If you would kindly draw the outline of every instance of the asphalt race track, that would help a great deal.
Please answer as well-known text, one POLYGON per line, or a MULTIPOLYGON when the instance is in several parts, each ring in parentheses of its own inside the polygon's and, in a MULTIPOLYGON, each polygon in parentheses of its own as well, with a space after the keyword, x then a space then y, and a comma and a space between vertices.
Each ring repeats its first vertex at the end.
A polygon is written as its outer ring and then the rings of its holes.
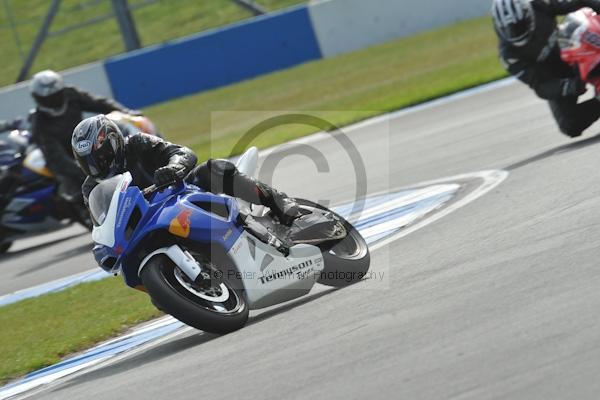
POLYGON ((91 269, 97 266, 91 254, 91 236, 86 229, 77 225, 72 225, 60 231, 50 233, 39 236, 16 241, 7 254, 0 256, 0 296, 19 290, 28 288, 91 269))
MULTIPOLYGON (((600 254, 597 238, 600 228, 600 140, 600 128, 590 129, 582 139, 573 142, 559 134, 546 105, 519 84, 511 84, 408 113, 401 113, 347 130, 366 167, 368 194, 391 191, 430 180, 490 169, 509 171, 509 177, 496 189, 457 211, 394 242, 372 251, 372 270, 386 272, 385 285, 362 284, 339 290, 320 287, 304 298, 281 306, 252 313, 248 327, 221 337, 190 330, 161 343, 29 394, 34 399, 176 399, 301 398, 462 399, 595 399, 600 391, 600 325, 595 314, 600 307, 600 275, 597 265, 600 254)), ((282 161, 274 177, 275 184, 292 195, 341 203, 354 199, 355 175, 347 154, 331 139, 305 142, 325 154, 331 172, 318 174, 315 165, 304 156, 291 156, 282 161)), ((94 263, 88 254, 89 238, 87 234, 49 246, 19 248, 0 262, 0 294, 89 269, 94 263)), ((82 231, 73 228, 53 235, 57 240, 82 231)))

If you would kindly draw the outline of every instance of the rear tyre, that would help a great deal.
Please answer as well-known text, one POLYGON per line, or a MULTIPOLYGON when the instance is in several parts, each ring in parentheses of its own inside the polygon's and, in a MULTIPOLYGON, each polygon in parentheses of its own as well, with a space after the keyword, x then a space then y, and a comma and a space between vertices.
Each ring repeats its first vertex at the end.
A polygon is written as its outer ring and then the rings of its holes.
POLYGON ((234 289, 226 282, 211 282, 210 288, 200 288, 188 279, 167 256, 160 254, 151 258, 142 271, 141 278, 143 283, 154 303, 160 305, 160 309, 188 325, 207 332, 221 334, 231 332, 241 328, 246 324, 248 318, 249 310, 244 298, 238 290, 234 289))
POLYGON ((295 199, 301 208, 322 210, 330 212, 342 221, 348 233, 345 238, 335 242, 327 242, 320 246, 322 252, 324 263, 324 268, 319 277, 317 282, 328 286, 341 287, 347 286, 358 282, 364 278, 368 271, 370 266, 370 254, 368 246, 365 240, 355 227, 338 214, 316 203, 302 199, 295 199))

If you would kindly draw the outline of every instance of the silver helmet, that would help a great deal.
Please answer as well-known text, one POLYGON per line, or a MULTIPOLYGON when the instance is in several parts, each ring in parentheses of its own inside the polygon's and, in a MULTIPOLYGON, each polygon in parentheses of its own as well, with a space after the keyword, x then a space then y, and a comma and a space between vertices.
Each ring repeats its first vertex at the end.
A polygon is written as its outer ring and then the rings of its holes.
POLYGON ((511 44, 518 47, 526 45, 529 41, 535 29, 535 13, 530 0, 494 0, 492 7, 492 16, 494 21, 495 29, 502 38, 511 44))
POLYGON ((30 91, 31 89, 31 94, 35 101, 38 109, 53 116, 59 116, 65 113, 67 108, 67 100, 64 92, 65 87, 63 79, 58 73, 50 70, 45 70, 35 74, 31 82, 30 91))

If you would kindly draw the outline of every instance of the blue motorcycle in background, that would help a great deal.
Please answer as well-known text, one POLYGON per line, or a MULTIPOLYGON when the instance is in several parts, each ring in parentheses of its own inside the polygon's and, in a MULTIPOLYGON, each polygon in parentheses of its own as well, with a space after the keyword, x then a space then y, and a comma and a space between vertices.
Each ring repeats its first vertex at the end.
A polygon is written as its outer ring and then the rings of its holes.
MULTIPOLYGON (((87 208, 83 205, 83 201, 61 198, 57 192, 57 185, 52 173, 47 167, 42 151, 34 144, 30 133, 25 130, 11 132, 0 135, 0 254, 5 253, 17 239, 61 229, 73 223, 78 223, 91 230, 92 225, 87 208)), ((149 118, 142 116, 134 116, 118 112, 112 112, 106 116, 117 123, 126 136, 140 131, 161 137, 160 132, 149 118)))
POLYGON ((84 225, 89 225, 81 215, 85 215, 85 209, 82 204, 80 212, 73 211, 73 205, 62 199, 57 194, 57 186, 52 174, 48 169, 41 150, 32 143, 31 136, 28 131, 13 131, 2 135, 0 139, 0 211, 0 254, 5 253, 16 239, 60 229, 74 222, 80 222, 84 225))
MULTIPOLYGON (((155 306, 190 326, 212 333, 226 333, 243 327, 248 319, 249 310, 272 306, 307 294, 316 282, 333 286, 345 286, 361 280, 369 270, 370 258, 368 246, 358 231, 345 219, 320 205, 306 200, 299 200, 301 215, 290 227, 280 224, 272 213, 261 206, 253 206, 239 199, 210 193, 183 181, 160 187, 152 186, 144 190, 131 185, 131 176, 128 172, 103 181, 94 188, 89 197, 90 210, 94 225, 92 236, 95 243, 94 253, 101 266, 109 272, 121 273, 127 286, 147 292, 155 306)), ((257 164, 257 151, 253 147, 240 158, 237 169, 253 177, 257 164)))

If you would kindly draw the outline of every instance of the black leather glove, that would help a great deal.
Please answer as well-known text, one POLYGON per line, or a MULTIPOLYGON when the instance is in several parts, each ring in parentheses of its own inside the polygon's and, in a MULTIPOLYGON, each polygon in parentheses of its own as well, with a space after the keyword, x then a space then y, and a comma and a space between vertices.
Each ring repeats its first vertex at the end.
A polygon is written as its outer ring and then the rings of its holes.
POLYGON ((154 181, 155 185, 160 186, 175 182, 179 179, 177 175, 179 170, 176 166, 168 165, 160 168, 155 171, 154 177, 154 181))
POLYGON ((586 92, 586 85, 581 79, 577 78, 566 78, 561 81, 561 96, 566 97, 579 96, 586 92))

